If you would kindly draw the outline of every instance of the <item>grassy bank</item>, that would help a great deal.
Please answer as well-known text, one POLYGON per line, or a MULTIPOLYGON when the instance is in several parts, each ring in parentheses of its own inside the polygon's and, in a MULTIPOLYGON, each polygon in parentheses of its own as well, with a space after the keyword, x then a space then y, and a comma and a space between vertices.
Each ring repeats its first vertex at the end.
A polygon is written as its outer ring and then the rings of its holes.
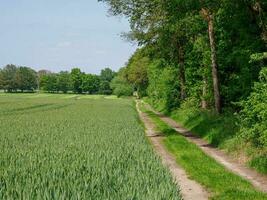
POLYGON ((255 169, 260 173, 267 174, 267 161, 266 152, 259 148, 256 148, 249 144, 244 142, 238 135, 239 128, 238 125, 238 119, 234 115, 230 113, 226 113, 218 115, 209 111, 204 111, 199 109, 193 108, 182 108, 171 112, 170 117, 188 129, 196 135, 204 139, 214 146, 225 150, 229 153, 234 156, 241 162, 243 162, 247 165, 255 169))
POLYGON ((193 108, 183 108, 185 109, 180 109, 173 111, 170 115, 171 118, 178 122, 191 131, 196 135, 203 138, 211 144, 216 147, 224 147, 226 142, 227 141, 235 136, 236 132, 238 131, 238 127, 236 125, 237 120, 234 115, 229 113, 222 115, 218 115, 211 112, 193 108))
POLYGON ((196 135, 204 139, 208 142, 213 146, 226 150, 230 154, 240 161, 251 167, 255 169, 259 172, 263 174, 267 174, 267 158, 266 154, 267 152, 262 149, 256 148, 249 144, 244 142, 238 135, 239 128, 238 119, 233 113, 229 112, 225 112, 219 115, 211 111, 205 110, 200 109, 195 106, 194 102, 189 101, 182 104, 181 107, 171 112, 166 112, 164 106, 160 103, 156 103, 152 104, 148 99, 144 100, 151 105, 157 110, 164 113, 169 116, 173 119, 196 135))
POLYGON ((227 170, 221 165, 216 162, 216 161, 205 154, 195 145, 187 141, 184 137, 177 134, 175 130, 174 130, 165 123, 156 115, 152 112, 147 110, 144 107, 141 109, 149 115, 156 125, 158 130, 165 135, 164 142, 165 147, 174 155, 176 159, 178 164, 182 166, 190 176, 193 179, 200 183, 208 189, 212 194, 212 199, 239 200, 247 199, 260 200, 267 199, 266 194, 256 191, 252 185, 245 180, 238 176, 232 173, 227 170))

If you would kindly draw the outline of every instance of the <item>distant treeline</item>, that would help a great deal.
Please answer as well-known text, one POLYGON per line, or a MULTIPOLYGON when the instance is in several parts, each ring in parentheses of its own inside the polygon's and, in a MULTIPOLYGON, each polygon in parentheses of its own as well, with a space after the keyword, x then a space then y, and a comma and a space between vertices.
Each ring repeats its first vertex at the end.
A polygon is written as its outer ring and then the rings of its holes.
POLYGON ((72 93, 104 94, 112 94, 112 90, 110 86, 111 81, 115 76, 115 72, 108 68, 102 70, 100 75, 88 74, 84 73, 78 68, 73 68, 70 72, 66 71, 62 71, 58 73, 54 73, 47 70, 41 70, 37 72, 29 67, 25 67, 17 66, 11 64, 6 66, 2 69, 0 69, 0 88, 6 92, 33 92, 37 90, 41 90, 45 92, 58 93, 62 92, 63 93, 74 92, 72 93))

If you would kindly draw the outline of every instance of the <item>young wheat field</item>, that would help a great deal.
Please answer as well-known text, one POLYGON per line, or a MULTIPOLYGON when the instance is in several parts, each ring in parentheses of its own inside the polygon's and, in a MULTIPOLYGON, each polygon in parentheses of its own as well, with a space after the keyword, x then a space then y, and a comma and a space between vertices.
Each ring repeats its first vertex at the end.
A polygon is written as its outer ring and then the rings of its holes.
POLYGON ((0 94, 0 195, 0 199, 90 199, 112 200, 116 199, 142 199, 146 200, 169 199, 173 200, 180 199, 179 192, 168 171, 161 163, 160 159, 156 156, 144 133, 144 129, 139 120, 133 100, 127 99, 119 99, 101 96, 55 95, 45 94, 0 94))

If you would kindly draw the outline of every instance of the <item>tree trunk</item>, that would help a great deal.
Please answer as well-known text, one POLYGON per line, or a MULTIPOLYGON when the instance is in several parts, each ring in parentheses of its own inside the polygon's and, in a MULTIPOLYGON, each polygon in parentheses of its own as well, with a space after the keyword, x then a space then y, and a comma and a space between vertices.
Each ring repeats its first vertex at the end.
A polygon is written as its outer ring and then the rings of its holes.
POLYGON ((179 64, 179 76, 180 86, 181 100, 184 100, 186 98, 185 79, 185 69, 184 54, 184 50, 182 46, 180 44, 178 48, 179 54, 178 62, 179 64))
POLYGON ((212 70, 213 86, 214 92, 215 108, 218 113, 222 112, 221 111, 221 99, 219 86, 218 71, 217 59, 216 52, 216 48, 214 32, 214 18, 213 14, 209 14, 208 21, 208 29, 210 44, 211 52, 212 70))
POLYGON ((262 40, 263 38, 264 42, 267 42, 267 28, 265 12, 267 12, 263 9, 262 4, 262 2, 258 0, 258 1, 255 2, 251 5, 249 7, 253 16, 254 16, 255 20, 258 21, 258 25, 260 28, 262 32, 262 40), (259 18, 259 21, 256 19, 259 18))
POLYGON ((207 79, 205 75, 203 75, 203 79, 202 94, 202 100, 201 105, 203 109, 207 109, 208 105, 207 107, 207 99, 206 101, 208 86, 207 79))

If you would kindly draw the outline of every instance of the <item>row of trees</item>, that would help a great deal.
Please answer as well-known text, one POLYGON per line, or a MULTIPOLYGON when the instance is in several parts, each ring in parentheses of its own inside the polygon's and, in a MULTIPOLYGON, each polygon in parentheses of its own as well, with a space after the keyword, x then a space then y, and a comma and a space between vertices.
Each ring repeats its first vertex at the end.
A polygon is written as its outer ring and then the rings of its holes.
POLYGON ((102 70, 100 75, 87 74, 83 72, 78 68, 71 69, 72 72, 64 71, 57 73, 53 73, 47 70, 41 70, 37 72, 32 69, 28 67, 18 67, 14 65, 7 65, 1 70, 0 68, 0 88, 8 92, 33 92, 38 89, 47 92, 57 93, 60 92, 64 93, 71 92, 78 93, 101 94, 111 94, 112 92, 110 85, 111 80, 115 77, 115 72, 108 68, 102 70))
POLYGON ((226 110, 239 113, 239 131, 236 135, 248 144, 260 149, 261 154, 266 160, 261 162, 266 164, 267 146, 267 129, 266 125, 267 117, 266 113, 267 107, 266 89, 267 65, 267 0, 261 0, 159 0, 99 0, 106 2, 110 7, 110 13, 117 15, 125 15, 130 21, 131 31, 124 35, 130 40, 136 41, 140 47, 131 58, 125 67, 120 70, 117 77, 113 80, 114 90, 118 95, 129 94, 131 90, 137 91, 141 97, 146 95, 153 105, 166 111, 171 112, 187 105, 193 106, 188 102, 194 102, 196 108, 206 112, 210 110, 223 114, 226 110))
POLYGON ((2 69, 2 71, 0 68, 0 89, 2 89, 8 92, 16 92, 19 90, 23 92, 24 91, 33 91, 37 89, 38 85, 37 73, 32 69, 28 67, 18 67, 14 65, 7 65, 7 66, 2 69))
POLYGON ((102 70, 100 75, 89 74, 83 73, 79 68, 75 68, 70 71, 72 72, 64 71, 58 73, 54 73, 43 71, 39 72, 40 84, 40 88, 45 91, 50 92, 61 92, 66 93, 70 91, 81 94, 81 93, 96 94, 112 94, 112 90, 110 86, 110 81, 114 78, 116 73, 111 70, 112 69, 107 68, 102 70))
POLYGON ((222 0, 170 0, 166 1, 150 0, 100 0, 110 4, 110 12, 116 15, 124 15, 130 20, 131 31, 124 35, 130 40, 137 41, 141 47, 130 60, 125 70, 122 70, 121 77, 143 94, 147 93, 154 101, 164 102, 169 109, 192 97, 197 98, 204 109, 213 108, 220 114, 224 108, 233 106, 232 102, 237 102, 248 97, 252 90, 254 81, 258 81, 258 75, 262 67, 266 65, 266 59, 263 55, 266 50, 267 35, 266 14, 267 2, 262 0, 242 0, 238 1, 222 0), (251 58, 256 56, 263 58, 255 62, 251 58))

